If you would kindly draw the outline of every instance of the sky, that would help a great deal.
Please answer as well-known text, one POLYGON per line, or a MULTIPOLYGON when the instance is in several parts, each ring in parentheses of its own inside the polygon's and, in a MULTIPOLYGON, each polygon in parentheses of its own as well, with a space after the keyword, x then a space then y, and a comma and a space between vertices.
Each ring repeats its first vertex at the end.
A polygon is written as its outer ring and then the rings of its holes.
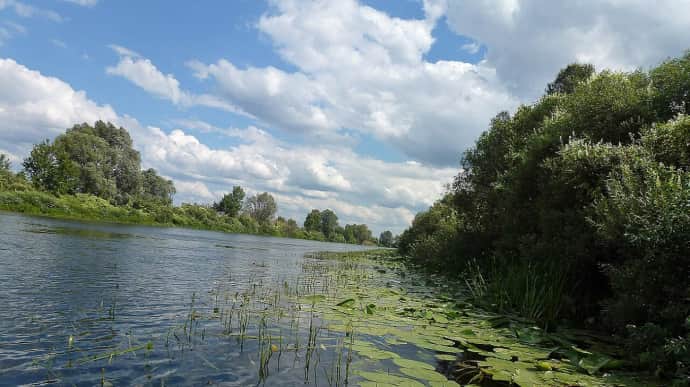
POLYGON ((572 61, 593 63, 597 69, 626 71, 653 66, 690 48, 690 0, 582 0, 574 2, 523 0, 269 0, 143 1, 121 0, 0 0, 0 149, 19 167, 34 143, 57 136, 76 123, 106 120, 129 129, 144 164, 176 182, 176 202, 211 203, 239 184, 251 194, 268 191, 277 199, 280 215, 302 221, 311 208, 335 210, 341 223, 366 223, 377 233, 387 229, 399 234, 417 214, 440 197, 459 170, 461 157, 498 112, 536 101, 559 70, 572 61))

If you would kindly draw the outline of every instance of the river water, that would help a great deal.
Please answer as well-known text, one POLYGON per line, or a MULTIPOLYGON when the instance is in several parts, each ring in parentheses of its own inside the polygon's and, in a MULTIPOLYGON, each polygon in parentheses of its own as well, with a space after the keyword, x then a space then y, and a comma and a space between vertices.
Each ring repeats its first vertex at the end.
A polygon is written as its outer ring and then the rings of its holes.
MULTIPOLYGON (((360 246, 193 230, 74 222, 0 213, 0 385, 44 384, 49 385, 255 385, 260 381, 267 385, 303 385, 305 380, 299 364, 303 359, 291 359, 289 366, 280 367, 269 377, 260 374, 256 350, 249 342, 243 349, 234 336, 220 334, 195 314, 218 312, 219 289, 235 298, 257 284, 289 284, 301 274, 305 252, 361 250, 360 246)), ((312 382, 319 383, 319 374, 312 382)))

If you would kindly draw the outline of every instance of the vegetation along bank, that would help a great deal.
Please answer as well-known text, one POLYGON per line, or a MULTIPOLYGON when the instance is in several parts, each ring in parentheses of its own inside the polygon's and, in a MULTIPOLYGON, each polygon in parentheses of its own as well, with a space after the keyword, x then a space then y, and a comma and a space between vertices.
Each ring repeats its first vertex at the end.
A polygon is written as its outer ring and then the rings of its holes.
POLYGON ((398 250, 418 265, 447 272, 449 280, 465 284, 478 304, 503 313, 515 313, 535 321, 550 331, 560 325, 586 326, 620 337, 631 365, 670 379, 675 385, 690 385, 690 116, 690 52, 681 57, 669 59, 648 71, 618 72, 606 71, 596 72, 592 65, 572 64, 560 71, 538 102, 497 114, 488 128, 462 158, 462 167, 448 192, 429 209, 417 215, 412 224, 400 237, 398 250))
POLYGON ((163 178, 153 169, 142 170, 140 153, 134 149, 132 140, 126 129, 99 121, 92 126, 88 124, 75 125, 51 142, 47 140, 34 146, 18 173, 13 172, 8 158, 0 153, 0 209, 37 215, 45 215, 62 218, 197 228, 236 233, 246 233, 345 243, 391 246, 394 240, 389 230, 376 239, 366 224, 339 225, 337 214, 330 209, 310 211, 301 227, 296 220, 276 217, 278 206, 273 196, 266 192, 247 197, 242 187, 235 186, 217 202, 211 205, 187 203, 176 206, 172 202, 176 191, 173 181, 163 178))

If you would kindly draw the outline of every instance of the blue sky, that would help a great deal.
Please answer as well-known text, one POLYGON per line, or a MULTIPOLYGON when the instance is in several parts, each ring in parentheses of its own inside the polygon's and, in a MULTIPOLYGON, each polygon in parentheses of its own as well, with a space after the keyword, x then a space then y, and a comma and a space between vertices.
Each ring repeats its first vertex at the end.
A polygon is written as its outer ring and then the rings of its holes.
POLYGON ((0 0, 0 152, 8 153, 17 166, 33 143, 56 135, 76 122, 108 119, 129 129, 146 165, 175 180, 179 192, 175 201, 211 202, 238 183, 252 192, 269 191, 278 199, 280 214, 302 220, 310 208, 333 208, 343 222, 369 223, 377 233, 387 228, 399 233, 415 214, 433 203, 458 171, 461 154, 486 127, 492 115, 535 100, 560 67, 574 61, 588 61, 600 68, 623 70, 651 66, 690 47, 686 34, 690 16, 674 11, 683 1, 662 1, 653 6, 633 1, 588 1, 559 4, 520 0, 481 2, 455 0, 213 1, 0 0))

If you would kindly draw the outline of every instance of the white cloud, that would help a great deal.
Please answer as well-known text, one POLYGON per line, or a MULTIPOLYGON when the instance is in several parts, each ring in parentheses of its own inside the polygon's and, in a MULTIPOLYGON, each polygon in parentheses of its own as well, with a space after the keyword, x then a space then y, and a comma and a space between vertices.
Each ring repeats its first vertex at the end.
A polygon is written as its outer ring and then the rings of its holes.
POLYGON ((46 18, 53 21, 58 22, 64 21, 63 17, 58 13, 53 11, 35 7, 16 0, 0 0, 0 11, 7 9, 12 9, 17 16, 28 18, 36 16, 46 18))
POLYGON ((284 143, 260 128, 218 128, 202 121, 179 121, 183 128, 223 134, 241 140, 238 145, 226 148, 217 148, 204 144, 195 136, 181 129, 166 132, 161 129, 142 125, 133 118, 118 114, 109 105, 101 105, 88 98, 85 92, 75 90, 62 80, 31 70, 11 59, 0 59, 0 150, 10 155, 16 167, 27 154, 32 144, 54 137, 76 123, 106 120, 125 127, 130 131, 137 149, 141 151, 143 166, 156 168, 165 176, 173 178, 178 189, 177 201, 198 201, 209 203, 238 183, 251 192, 272 192, 278 201, 281 215, 294 218, 300 222, 311 208, 331 208, 337 212, 342 223, 366 223, 378 231, 390 228, 397 232, 405 228, 415 212, 429 205, 443 191, 443 183, 448 182, 455 172, 455 168, 435 169, 416 162, 391 163, 360 156, 347 148, 337 146, 317 147, 284 143))
POLYGON ((203 95, 214 103, 205 103, 183 90, 173 75, 164 75, 148 60, 120 49, 121 61, 108 72, 123 76, 153 94, 179 104, 218 104, 256 119, 262 125, 330 143, 346 144, 353 143, 352 132, 389 143, 411 158, 436 165, 457 165, 462 151, 471 144, 496 112, 516 106, 517 101, 505 90, 491 67, 454 61, 427 62, 423 58, 434 42, 432 31, 438 19, 445 12, 446 4, 444 0, 428 0, 423 3, 426 17, 418 20, 396 18, 352 0, 307 2, 305 1, 271 1, 271 12, 261 17, 256 27, 271 39, 281 57, 299 70, 290 72, 274 67, 239 67, 224 58, 208 65, 195 60, 188 63, 197 77, 210 83, 212 94, 203 95))
POLYGON ((228 111, 235 111, 236 109, 231 105, 212 95, 197 95, 181 90, 178 80, 171 74, 164 74, 148 59, 136 52, 127 48, 117 45, 108 46, 120 56, 119 62, 114 66, 110 66, 106 68, 106 74, 121 76, 148 92, 160 98, 170 100, 173 104, 185 107, 199 105, 222 109, 228 111))
POLYGON ((494 2, 466 0, 449 0, 447 15, 450 26, 458 33, 468 36, 487 47, 486 66, 496 67, 499 78, 517 95, 524 99, 531 100, 542 93, 547 83, 553 79, 560 68, 574 61, 591 62, 599 69, 608 68, 628 70, 655 65, 666 57, 679 55, 690 46, 690 36, 686 33, 690 27, 690 0, 662 0, 658 1, 624 0, 549 1, 525 0, 505 0, 494 2))
POLYGON ((147 59, 143 59, 130 56, 123 56, 116 66, 108 67, 106 71, 109 74, 122 76, 147 91, 159 97, 168 99, 175 104, 179 104, 190 99, 187 95, 180 90, 178 81, 170 74, 166 75, 162 73, 147 59))
POLYGON ((198 121, 186 121, 185 127, 209 133, 220 133, 243 140, 242 144, 223 149, 216 149, 204 144, 195 136, 180 129, 167 133, 157 128, 146 128, 134 138, 140 148, 145 164, 154 166, 177 181, 200 183, 204 186, 185 184, 179 200, 209 200, 209 193, 217 198, 237 183, 252 192, 272 192, 278 201, 281 215, 292 217, 301 222, 311 208, 333 208, 341 219, 341 223, 349 222, 366 223, 379 230, 390 228, 400 232, 407 225, 415 212, 428 206, 444 189, 443 185, 457 172, 455 168, 437 169, 417 163, 391 163, 364 157, 342 147, 316 147, 283 143, 264 131, 255 127, 244 129, 231 128, 223 129, 198 121))
POLYGON ((482 46, 475 42, 471 42, 471 43, 462 44, 461 49, 469 53, 470 54, 474 54, 478 53, 482 46))
POLYGON ((0 132, 0 147, 12 153, 25 156, 31 144, 54 136, 76 123, 91 122, 99 119, 115 121, 118 116, 109 105, 100 105, 89 99, 84 91, 76 91, 68 84, 59 79, 45 76, 38 72, 29 69, 11 59, 0 59, 0 121, 2 125, 0 132))
POLYGON ((91 7, 92 7, 98 4, 99 0, 62 0, 64 1, 72 3, 80 6, 91 7))

